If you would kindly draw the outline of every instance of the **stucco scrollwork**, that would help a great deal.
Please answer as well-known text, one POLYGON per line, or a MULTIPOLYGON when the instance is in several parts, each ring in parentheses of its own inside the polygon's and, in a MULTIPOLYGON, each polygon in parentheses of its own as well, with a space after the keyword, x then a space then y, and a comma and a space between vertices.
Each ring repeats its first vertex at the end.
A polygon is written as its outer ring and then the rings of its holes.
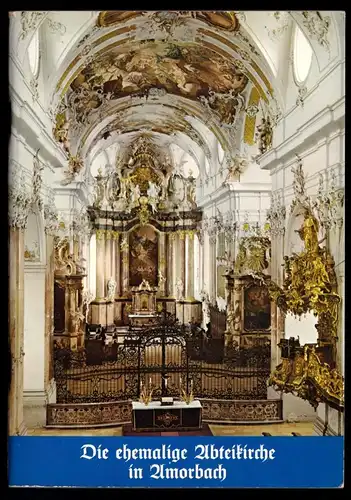
POLYGON ((31 32, 36 30, 39 24, 48 13, 48 11, 21 11, 21 15, 20 19, 21 23, 21 28, 20 37, 23 41, 31 32))
POLYGON ((328 190, 325 185, 326 184, 324 175, 320 173, 319 180, 319 187, 316 199, 314 203, 314 208, 316 208, 321 225, 326 230, 337 228, 341 228, 343 224, 344 190, 343 188, 337 186, 337 176, 334 170, 330 173, 329 188, 328 190))
POLYGON ((47 202, 44 206, 44 212, 45 230, 46 234, 51 235, 56 235, 59 227, 58 213, 57 209, 55 205, 55 197, 53 189, 49 189, 48 195, 47 202))
POLYGON ((279 236, 283 235, 285 231, 286 209, 283 202, 283 197, 281 191, 276 191, 271 193, 271 202, 270 207, 267 212, 267 219, 270 225, 270 232, 272 236, 279 236))
POLYGON ((38 155, 39 149, 34 156, 33 161, 33 166, 32 189, 32 205, 36 207, 40 210, 42 210, 43 204, 41 193, 42 185, 43 181, 42 180, 42 172, 44 169, 43 163, 39 160, 38 155))
POLYGON ((16 163, 10 171, 9 190, 9 201, 8 205, 9 215, 9 224, 12 229, 24 230, 26 227, 29 213, 32 203, 32 196, 27 187, 24 170, 20 165, 16 163))
POLYGON ((303 23, 307 29, 311 37, 317 41, 322 47, 329 51, 330 49, 330 44, 328 38, 329 31, 331 20, 329 16, 322 17, 321 13, 318 11, 303 11, 302 14, 304 18, 303 23))
POLYGON ((305 185, 306 179, 301 158, 297 154, 297 163, 296 167, 292 167, 291 170, 294 176, 293 180, 293 184, 294 198, 291 204, 290 209, 291 214, 297 205, 304 206, 309 205, 309 199, 306 193, 305 185))

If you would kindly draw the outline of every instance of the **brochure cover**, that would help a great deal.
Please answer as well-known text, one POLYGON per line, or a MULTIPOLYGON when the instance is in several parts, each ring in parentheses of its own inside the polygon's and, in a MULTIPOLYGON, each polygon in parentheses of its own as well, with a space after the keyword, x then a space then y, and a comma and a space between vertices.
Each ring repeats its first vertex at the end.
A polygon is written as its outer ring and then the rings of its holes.
POLYGON ((9 82, 11 109, 8 188, 9 260, 9 342, 10 372, 8 424, 8 482, 10 487, 175 488, 339 488, 344 486, 344 329, 345 17, 344 11, 167 11, 9 11, 9 82))

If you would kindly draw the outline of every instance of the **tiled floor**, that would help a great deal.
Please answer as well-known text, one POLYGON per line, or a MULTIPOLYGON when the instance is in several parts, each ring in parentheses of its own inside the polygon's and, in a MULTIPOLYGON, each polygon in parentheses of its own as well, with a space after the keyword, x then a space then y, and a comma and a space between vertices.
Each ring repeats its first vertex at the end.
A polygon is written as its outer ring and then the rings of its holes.
MULTIPOLYGON (((273 436, 291 436, 291 432, 296 432, 304 436, 309 436, 314 434, 313 429, 313 422, 301 422, 297 423, 293 423, 246 425, 209 425, 214 436, 262 436, 262 432, 270 433, 273 436)), ((122 427, 114 428, 102 428, 69 430, 59 429, 28 429, 28 435, 55 436, 122 436, 122 427)))

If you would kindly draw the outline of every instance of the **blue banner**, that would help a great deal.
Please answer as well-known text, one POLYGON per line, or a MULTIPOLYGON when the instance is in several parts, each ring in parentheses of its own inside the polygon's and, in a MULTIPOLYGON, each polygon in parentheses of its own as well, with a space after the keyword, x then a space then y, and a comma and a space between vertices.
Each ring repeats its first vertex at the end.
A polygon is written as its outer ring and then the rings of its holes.
POLYGON ((221 488, 253 487, 270 488, 274 487, 295 488, 315 487, 320 488, 337 488, 343 486, 344 442, 342 437, 169 437, 11 437, 9 444, 9 486, 75 487, 182 488, 221 488))

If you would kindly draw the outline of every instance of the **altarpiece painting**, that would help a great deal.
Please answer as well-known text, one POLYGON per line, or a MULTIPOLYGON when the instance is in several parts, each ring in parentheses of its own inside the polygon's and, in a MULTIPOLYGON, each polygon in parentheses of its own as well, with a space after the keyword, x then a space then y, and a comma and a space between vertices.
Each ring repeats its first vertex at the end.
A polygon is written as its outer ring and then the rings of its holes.
POLYGON ((131 232, 129 238, 129 286, 139 286, 144 279, 152 286, 157 286, 158 282, 158 234, 152 226, 142 226, 131 232))
POLYGON ((271 303, 267 287, 255 285, 252 285, 245 289, 244 296, 244 330, 249 332, 269 330, 271 325, 271 303))

